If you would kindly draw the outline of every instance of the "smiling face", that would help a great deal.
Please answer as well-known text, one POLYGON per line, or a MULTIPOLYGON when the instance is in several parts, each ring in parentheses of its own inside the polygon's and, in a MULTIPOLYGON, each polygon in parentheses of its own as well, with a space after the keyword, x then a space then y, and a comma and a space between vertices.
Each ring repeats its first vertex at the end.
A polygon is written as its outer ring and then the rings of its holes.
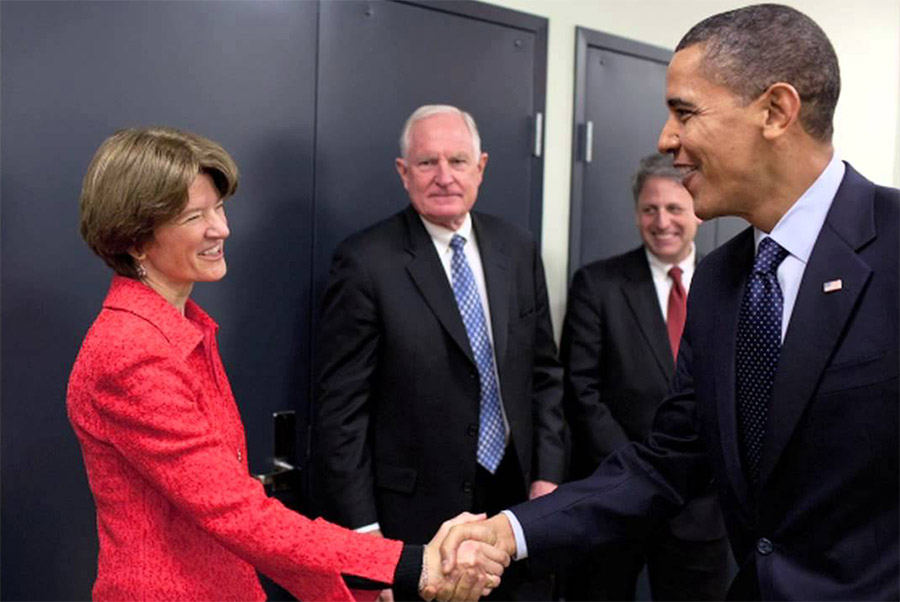
POLYGON ((694 215, 692 198, 685 188, 679 183, 668 178, 660 177, 651 177, 644 183, 636 204, 636 222, 645 245, 651 253, 667 264, 676 264, 688 257, 700 220, 694 215))
POLYGON ((415 210, 428 221, 453 230, 458 229, 475 202, 487 160, 486 152, 476 157, 471 134, 461 116, 453 113, 440 113, 419 120, 412 127, 407 157, 396 159, 396 168, 415 210))
POLYGON ((658 146, 660 152, 673 154, 674 165, 685 172, 683 183, 693 198, 695 215, 703 219, 726 215, 748 216, 758 202, 760 170, 763 151, 760 121, 765 117, 756 100, 744 105, 740 97, 728 89, 706 78, 702 72, 703 44, 697 44, 675 53, 667 71, 667 101, 669 116, 660 135, 658 146))
POLYGON ((177 305, 188 297, 194 282, 220 280, 227 270, 224 254, 224 241, 230 234, 221 197, 210 176, 202 172, 193 181, 188 191, 188 201, 183 211, 172 221, 156 228, 153 238, 136 257, 146 271, 145 282, 152 288, 177 305))

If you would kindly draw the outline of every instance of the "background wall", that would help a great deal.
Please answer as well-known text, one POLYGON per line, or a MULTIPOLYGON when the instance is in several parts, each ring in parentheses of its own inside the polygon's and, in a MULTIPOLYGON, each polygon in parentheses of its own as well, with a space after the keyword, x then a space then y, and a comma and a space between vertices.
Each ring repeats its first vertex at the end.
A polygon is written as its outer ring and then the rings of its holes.
MULTIPOLYGON (((556 333, 561 327, 567 292, 567 260, 568 254, 575 27, 582 26, 672 49, 692 25, 712 14, 754 3, 729 0, 695 0, 676 2, 667 0, 486 0, 491 3, 550 18, 549 32, 543 228, 543 254, 556 333)), ((841 67, 842 91, 835 118, 835 145, 841 156, 868 178, 879 184, 900 187, 900 4, 895 0, 780 0, 809 15, 823 28, 835 47, 841 67)), ((485 148, 490 152, 490 140, 485 140, 485 148)))

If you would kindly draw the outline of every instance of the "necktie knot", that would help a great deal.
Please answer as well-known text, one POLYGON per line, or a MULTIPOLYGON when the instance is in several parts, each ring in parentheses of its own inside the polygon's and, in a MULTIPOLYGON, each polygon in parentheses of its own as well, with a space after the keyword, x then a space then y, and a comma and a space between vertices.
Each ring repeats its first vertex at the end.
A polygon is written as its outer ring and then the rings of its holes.
POLYGON ((462 251, 464 246, 467 242, 465 238, 458 234, 453 234, 450 242, 450 246, 453 251, 456 252, 462 251))
POLYGON ((754 272, 765 274, 771 274, 775 272, 782 261, 786 258, 789 253, 775 241, 767 236, 760 241, 753 269, 754 272))
POLYGON ((672 278, 673 282, 679 284, 677 285, 682 285, 681 277, 683 273, 683 271, 679 266, 675 265, 670 268, 667 274, 672 278))

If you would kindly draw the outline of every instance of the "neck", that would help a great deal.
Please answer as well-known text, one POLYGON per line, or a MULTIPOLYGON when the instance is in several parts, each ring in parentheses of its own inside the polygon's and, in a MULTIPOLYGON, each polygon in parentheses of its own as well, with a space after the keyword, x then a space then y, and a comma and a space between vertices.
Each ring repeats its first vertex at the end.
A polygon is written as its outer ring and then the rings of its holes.
POLYGON ((469 214, 463 214, 462 216, 440 219, 441 220, 435 219, 425 216, 422 217, 429 222, 440 227, 456 232, 465 222, 466 216, 469 214))
POLYGON ((175 286, 161 282, 148 275, 142 279, 145 284, 158 293, 176 308, 183 316, 185 312, 185 305, 192 289, 192 284, 184 286, 175 286))
POLYGON ((768 187, 761 185, 759 199, 750 215, 747 216, 747 221, 765 233, 769 233, 794 204, 824 171, 834 155, 833 146, 829 143, 802 144, 797 145, 780 154, 769 170, 770 175, 767 179, 768 187))

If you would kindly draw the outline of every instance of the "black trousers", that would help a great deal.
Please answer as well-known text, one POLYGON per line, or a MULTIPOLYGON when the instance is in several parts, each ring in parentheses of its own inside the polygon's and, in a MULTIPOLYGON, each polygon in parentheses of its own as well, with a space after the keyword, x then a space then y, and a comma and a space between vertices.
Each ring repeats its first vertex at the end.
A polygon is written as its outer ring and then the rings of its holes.
MULTIPOLYGON (((500 512, 526 500, 530 483, 524 483, 514 444, 511 440, 497 469, 493 475, 479 465, 477 469, 474 495, 473 512, 484 512, 490 517, 500 512)), ((513 562, 504 572, 499 586, 485 599, 492 601, 535 601, 552 599, 553 585, 552 577, 539 577, 532 575, 524 562, 513 562)))

